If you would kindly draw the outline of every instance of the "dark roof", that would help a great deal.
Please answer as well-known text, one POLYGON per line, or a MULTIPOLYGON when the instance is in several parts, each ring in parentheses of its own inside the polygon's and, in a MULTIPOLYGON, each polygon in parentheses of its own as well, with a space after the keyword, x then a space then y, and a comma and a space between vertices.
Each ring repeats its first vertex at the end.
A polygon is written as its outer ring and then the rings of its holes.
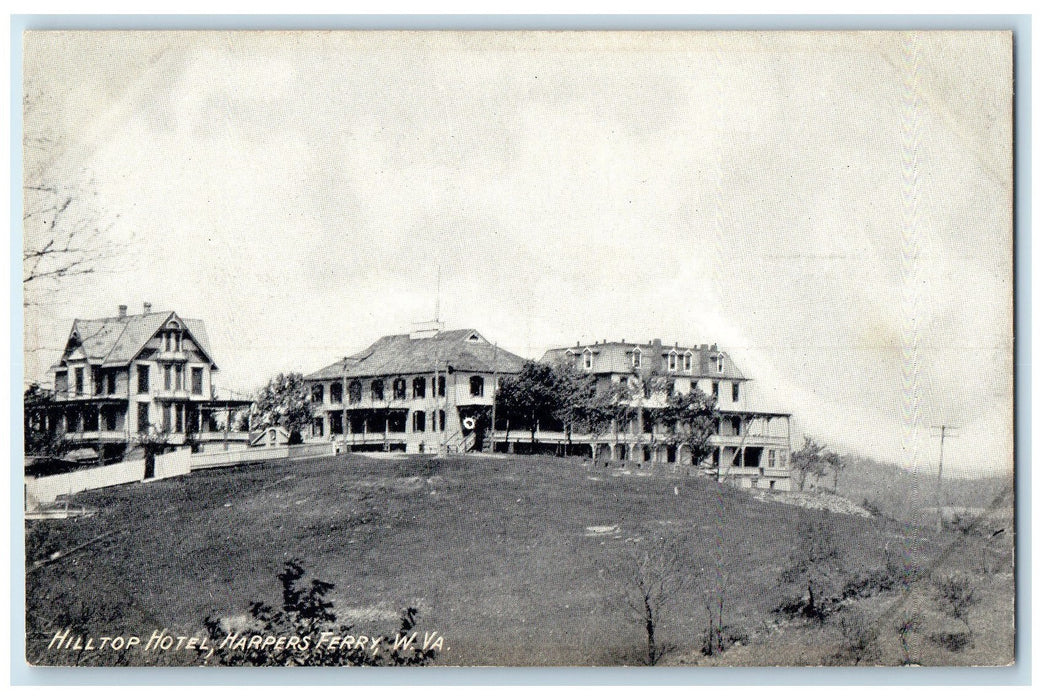
POLYGON ((100 361, 106 365, 126 365, 136 357, 144 346, 172 316, 181 321, 204 355, 213 363, 213 358, 203 320, 182 318, 169 311, 153 313, 96 319, 76 319, 69 334, 78 333, 81 345, 66 357, 77 358, 81 355, 92 361, 100 361))
POLYGON ((455 371, 511 374, 521 371, 524 358, 492 345, 473 328, 440 332, 432 337, 413 338, 406 334, 384 336, 364 351, 343 359, 305 377, 309 380, 323 380, 347 377, 374 377, 433 372, 436 365, 442 372, 449 366, 455 371))
POLYGON ((638 347, 646 358, 652 356, 657 348, 662 359, 661 369, 668 374, 666 358, 673 352, 678 354, 677 371, 670 373, 682 376, 707 377, 742 380, 746 379, 727 352, 715 346, 704 345, 684 346, 653 345, 649 343, 602 342, 593 344, 551 349, 544 354, 542 362, 552 363, 568 358, 580 357, 588 348, 593 354, 593 362, 592 373, 597 374, 627 374, 633 372, 632 359, 632 351, 638 347), (682 370, 683 356, 688 353, 692 354, 692 369, 689 373, 682 370), (716 357, 723 357, 723 372, 717 372, 716 357))

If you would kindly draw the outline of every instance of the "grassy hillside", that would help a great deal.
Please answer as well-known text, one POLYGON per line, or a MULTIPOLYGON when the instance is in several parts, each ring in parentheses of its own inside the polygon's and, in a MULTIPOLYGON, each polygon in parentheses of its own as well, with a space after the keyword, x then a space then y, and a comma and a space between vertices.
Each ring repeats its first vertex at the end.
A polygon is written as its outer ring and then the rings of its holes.
MULTIPOLYGON (((937 471, 912 473, 895 465, 857 456, 846 456, 846 466, 838 483, 838 493, 859 504, 866 500, 876 505, 887 515, 903 521, 927 524, 932 523, 937 503, 937 471)), ((977 478, 944 478, 941 494, 941 505, 946 508, 984 509, 1003 491, 1012 491, 1012 472, 1008 475, 977 478)), ((833 478, 829 474, 820 483, 831 488, 833 478)))
MULTIPOLYGON (((659 631, 678 661, 698 648, 706 620, 704 595, 724 593, 729 628, 753 641, 771 636, 776 616, 770 611, 799 591, 778 583, 779 574, 791 561, 797 527, 807 510, 754 499, 752 495, 697 477, 589 467, 578 461, 539 457, 486 457, 378 459, 356 455, 201 472, 175 479, 80 494, 76 502, 99 510, 93 518, 27 522, 27 559, 30 566, 59 552, 70 553, 31 570, 27 577, 28 657, 38 663, 198 663, 190 653, 117 657, 94 652, 75 657, 45 649, 55 629, 71 625, 94 634, 150 634, 155 627, 186 635, 200 631, 205 616, 241 617, 251 600, 277 601, 280 591, 275 576, 287 560, 299 557, 309 576, 332 582, 337 615, 361 633, 393 634, 399 610, 410 604, 419 609, 419 629, 440 632, 447 646, 437 663, 533 665, 640 663, 643 636, 625 601, 633 568, 631 553, 662 537, 676 544, 690 581, 665 611, 659 631)), ((953 542, 953 536, 886 521, 828 513, 846 575, 855 578, 891 563, 910 571, 927 570, 953 542)))

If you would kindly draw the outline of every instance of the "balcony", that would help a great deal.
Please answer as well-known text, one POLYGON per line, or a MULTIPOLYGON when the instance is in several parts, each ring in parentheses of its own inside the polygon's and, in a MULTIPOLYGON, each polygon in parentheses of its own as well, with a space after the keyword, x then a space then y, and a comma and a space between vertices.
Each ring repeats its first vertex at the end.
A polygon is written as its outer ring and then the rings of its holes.
POLYGON ((159 399, 166 399, 171 400, 175 399, 186 400, 190 397, 189 391, 182 389, 158 389, 155 393, 155 397, 159 399))
POLYGON ((226 439, 230 442, 245 442, 249 440, 249 433, 245 431, 236 431, 232 430, 227 432, 221 431, 203 431, 196 434, 195 436, 199 442, 212 443, 222 442, 226 439))
POLYGON ((154 398, 161 400, 172 400, 206 402, 213 401, 206 394, 200 393, 194 393, 186 389, 159 389, 153 394, 154 398))
POLYGON ((156 354, 155 359, 160 362, 185 362, 189 359, 188 352, 181 350, 163 350, 156 354))
POLYGON ((127 439, 127 434, 121 430, 104 430, 100 431, 89 431, 69 432, 65 434, 65 438, 72 442, 125 442, 127 439))
POLYGON ((789 448, 789 439, 784 437, 748 434, 746 435, 715 435, 710 439, 710 443, 716 446, 727 447, 758 447, 789 448))
POLYGON ((66 402, 87 402, 98 403, 102 402, 113 403, 126 403, 127 399, 126 395, 108 394, 89 394, 85 392, 78 393, 70 391, 56 392, 53 397, 55 401, 66 402))

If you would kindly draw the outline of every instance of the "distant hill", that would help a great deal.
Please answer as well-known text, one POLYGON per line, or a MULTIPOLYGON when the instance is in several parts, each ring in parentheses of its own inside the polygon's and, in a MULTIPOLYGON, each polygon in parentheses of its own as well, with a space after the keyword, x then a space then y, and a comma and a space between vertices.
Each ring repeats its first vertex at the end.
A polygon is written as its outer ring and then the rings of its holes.
MULTIPOLYGON (((847 455, 843 457, 847 466, 840 476, 837 492, 860 505, 867 500, 889 516, 903 521, 920 522, 927 518, 933 518, 937 504, 937 473, 912 473, 894 464, 855 455, 847 455)), ((982 478, 944 478, 941 499, 943 508, 985 509, 999 493, 1012 487, 1012 473, 982 478)), ((830 474, 821 481, 822 486, 832 487, 832 478, 830 474)))

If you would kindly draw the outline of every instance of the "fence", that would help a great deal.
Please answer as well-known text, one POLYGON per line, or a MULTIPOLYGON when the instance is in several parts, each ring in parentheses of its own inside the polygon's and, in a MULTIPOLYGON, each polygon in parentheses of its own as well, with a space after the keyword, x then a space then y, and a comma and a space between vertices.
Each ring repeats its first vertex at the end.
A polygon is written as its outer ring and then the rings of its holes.
POLYGON ((255 462, 280 459, 286 459, 289 455, 289 446, 276 446, 274 447, 240 448, 235 450, 206 452, 191 455, 191 470, 197 470, 255 462))
POLYGON ((79 492, 138 481, 144 479, 145 465, 144 460, 135 460, 94 468, 74 471, 62 474, 43 477, 25 479, 26 496, 30 502, 41 503, 50 503, 55 501, 58 496, 72 494, 79 492))
MULTIPOLYGON (((243 448, 230 451, 192 454, 187 448, 155 457, 155 480, 185 475, 195 470, 281 459, 295 459, 334 455, 337 447, 331 443, 314 444, 257 448, 243 448)), ((51 476, 24 479, 27 505, 34 507, 39 504, 52 503, 60 496, 117 485, 141 481, 145 479, 145 460, 133 460, 100 467, 79 470, 51 476)))
POLYGON ((169 453, 155 456, 155 470, 154 479, 162 479, 184 475, 190 472, 192 455, 190 449, 183 449, 169 453))
POLYGON ((325 456, 331 456, 336 453, 337 446, 333 442, 285 446, 243 448, 224 452, 218 451, 195 454, 191 456, 191 469, 196 470, 273 460, 284 459, 289 460, 325 456))

